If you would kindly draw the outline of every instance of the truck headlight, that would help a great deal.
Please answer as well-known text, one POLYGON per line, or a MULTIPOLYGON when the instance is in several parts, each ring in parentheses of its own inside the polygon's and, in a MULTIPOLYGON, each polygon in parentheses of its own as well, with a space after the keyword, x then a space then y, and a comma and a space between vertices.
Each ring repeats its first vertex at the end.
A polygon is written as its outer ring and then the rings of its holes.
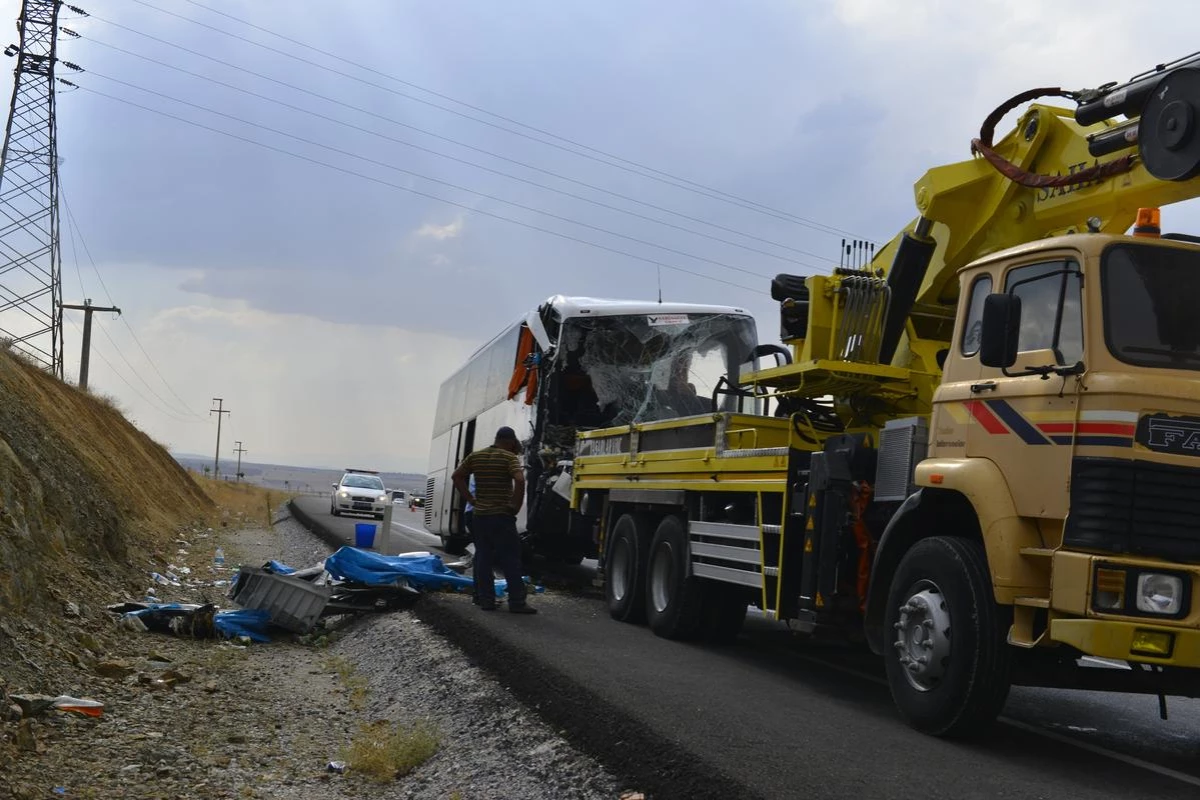
POLYGON ((1171 616, 1177 615, 1181 608, 1183 593, 1183 582, 1180 576, 1146 572, 1138 575, 1136 601, 1138 610, 1143 612, 1171 616))

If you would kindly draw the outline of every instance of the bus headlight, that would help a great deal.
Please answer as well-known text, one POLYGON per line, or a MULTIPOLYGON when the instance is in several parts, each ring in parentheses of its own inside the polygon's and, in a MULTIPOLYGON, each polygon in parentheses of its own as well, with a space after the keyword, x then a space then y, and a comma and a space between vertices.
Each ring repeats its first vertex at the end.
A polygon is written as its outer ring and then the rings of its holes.
POLYGON ((1148 572, 1139 574, 1137 582, 1136 602, 1138 610, 1143 612, 1169 616, 1177 615, 1181 608, 1183 593, 1183 581, 1179 576, 1148 572))

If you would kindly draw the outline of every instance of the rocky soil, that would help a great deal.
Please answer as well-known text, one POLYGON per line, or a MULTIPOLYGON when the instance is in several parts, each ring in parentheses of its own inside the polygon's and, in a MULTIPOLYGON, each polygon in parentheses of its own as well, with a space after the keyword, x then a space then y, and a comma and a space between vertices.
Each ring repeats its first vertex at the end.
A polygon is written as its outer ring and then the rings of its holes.
MULTIPOLYGON (((459 798, 501 798, 613 800, 627 794, 620 781, 513 698, 496 681, 408 611, 345 619, 326 635, 303 639, 280 633, 271 644, 241 645, 121 629, 103 604, 144 599, 115 593, 109 598, 72 598, 69 587, 59 587, 63 605, 40 623, 28 617, 0 619, 0 690, 14 696, 36 692, 95 699, 105 704, 99 719, 55 711, 19 720, 10 700, 0 698, 0 798, 459 798), (423 732, 435 743, 432 755, 405 775, 375 774, 361 755, 365 745, 384 741, 386 731, 423 732)), ((239 562, 256 566, 275 558, 297 568, 312 565, 329 550, 294 521, 284 520, 269 529, 194 531, 169 564, 147 567, 147 583, 163 601, 222 602, 226 581, 239 562), (149 571, 165 573, 170 566, 182 585, 153 585, 149 571), (211 557, 217 544, 224 546, 227 568, 214 568, 211 557)))

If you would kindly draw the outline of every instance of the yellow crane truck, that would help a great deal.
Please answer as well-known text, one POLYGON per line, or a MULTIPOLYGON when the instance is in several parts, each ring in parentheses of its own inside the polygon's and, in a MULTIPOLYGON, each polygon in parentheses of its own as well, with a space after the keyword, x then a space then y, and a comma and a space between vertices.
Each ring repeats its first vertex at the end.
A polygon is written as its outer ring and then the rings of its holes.
POLYGON ((738 635, 749 605, 803 633, 863 639, 883 659, 894 703, 908 724, 931 735, 960 736, 984 728, 999 715, 1012 684, 1145 693, 1164 697, 1200 693, 1200 237, 1159 231, 1159 207, 1200 195, 1200 59, 1200 53, 1093 91, 1042 89, 1019 94, 988 117, 967 161, 936 167, 915 183, 917 218, 879 252, 824 275, 776 277, 770 291, 780 304, 783 345, 759 345, 711 394, 711 412, 579 432, 569 470, 572 511, 594 527, 610 616, 622 622, 646 622, 660 637, 722 641, 738 635), (993 143, 997 122, 1019 110, 1014 129, 993 143), (1033 102, 1044 95, 1069 98, 1074 109, 1033 102))

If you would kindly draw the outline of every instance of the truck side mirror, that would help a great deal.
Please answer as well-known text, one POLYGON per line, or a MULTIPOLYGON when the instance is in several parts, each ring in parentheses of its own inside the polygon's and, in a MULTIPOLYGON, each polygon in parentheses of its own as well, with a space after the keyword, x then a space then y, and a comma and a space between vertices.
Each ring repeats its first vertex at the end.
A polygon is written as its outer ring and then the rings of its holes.
POLYGON ((1021 301, 1019 296, 995 293, 987 296, 984 302, 980 348, 980 359, 982 364, 989 367, 1006 369, 1016 363, 1021 313, 1021 301))

